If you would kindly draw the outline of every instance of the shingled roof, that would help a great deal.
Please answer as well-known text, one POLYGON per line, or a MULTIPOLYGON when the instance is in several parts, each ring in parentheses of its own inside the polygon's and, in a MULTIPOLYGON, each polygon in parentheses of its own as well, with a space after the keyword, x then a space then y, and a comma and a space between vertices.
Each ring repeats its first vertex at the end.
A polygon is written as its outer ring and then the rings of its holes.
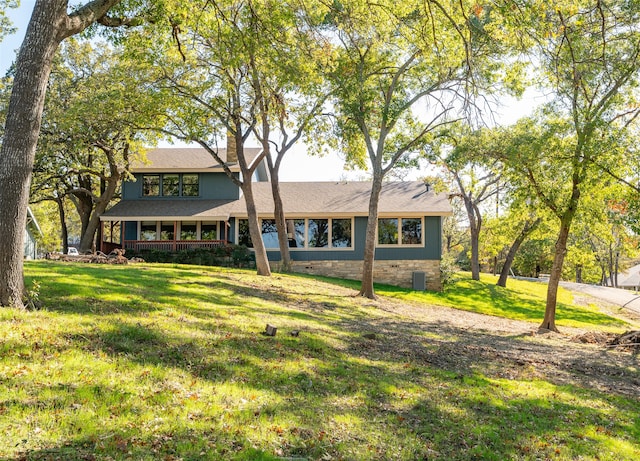
MULTIPOLYGON (((206 150, 200 147, 170 147, 152 149, 146 152, 146 161, 134 161, 131 169, 133 173, 154 173, 177 172, 205 172, 215 170, 222 171, 222 167, 217 162, 206 150)), ((246 160, 250 164, 257 158, 261 151, 261 148, 245 148, 244 152, 246 160)), ((218 154, 222 160, 227 161, 227 149, 219 148, 218 154)), ((239 166, 235 163, 228 164, 233 172, 239 171, 239 166)))
MULTIPOLYGON (((354 182, 284 182, 279 185, 286 215, 291 217, 335 216, 368 216, 371 182, 356 181, 354 182)), ((451 207, 446 194, 438 194, 427 190, 423 182, 416 181, 412 182, 384 182, 378 208, 380 216, 408 216, 447 215, 451 214, 451 207)), ((254 183, 253 188, 256 207, 261 217, 272 216, 274 207, 270 183, 254 183)), ((234 216, 246 216, 246 207, 242 196, 243 207, 234 210, 234 216)))
MULTIPOLYGON (((371 186, 371 182, 282 182, 280 186, 285 212, 288 217, 367 216, 371 186)), ((247 217, 245 200, 242 196, 239 200, 230 201, 218 200, 126 200, 119 203, 101 216, 103 220, 225 220, 231 217, 247 217)), ((426 189, 423 182, 384 182, 379 204, 379 216, 407 217, 416 216, 442 216, 451 214, 451 207, 446 194, 437 194, 426 189)), ((274 208, 270 183, 252 183, 256 206, 259 216, 265 218, 272 217, 274 208)))
POLYGON ((207 221, 228 220, 232 212, 238 205, 239 200, 152 200, 147 199, 143 200, 123 200, 101 215, 101 220, 136 220, 145 221, 166 220, 170 221, 177 220, 190 220, 207 221))

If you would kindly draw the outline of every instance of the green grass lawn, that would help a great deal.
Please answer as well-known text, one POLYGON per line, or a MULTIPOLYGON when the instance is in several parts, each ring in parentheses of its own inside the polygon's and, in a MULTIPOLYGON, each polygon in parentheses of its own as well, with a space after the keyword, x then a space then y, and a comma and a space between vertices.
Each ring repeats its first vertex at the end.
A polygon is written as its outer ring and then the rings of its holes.
MULTIPOLYGON (((389 352, 366 354, 370 344, 354 326, 388 315, 366 300, 345 295, 343 284, 306 277, 279 275, 264 279, 248 271, 192 266, 152 265, 106 266, 39 261, 26 264, 27 284, 38 281, 42 309, 31 312, 0 308, 0 459, 139 460, 219 460, 328 459, 367 460, 567 459, 632 460, 640 458, 640 407, 636 399, 573 385, 554 384, 530 374, 503 379, 476 371, 455 372, 389 352), (279 326, 277 337, 262 336, 266 322, 279 326), (298 337, 288 334, 295 329, 302 331, 298 337)), ((538 322, 544 305, 543 294, 523 282, 501 291, 488 283, 460 280, 444 294, 425 294, 379 286, 378 293, 406 300, 420 310, 436 304, 538 322)), ((622 330, 629 325, 591 309, 573 306, 568 295, 562 294, 558 324, 622 330)))
MULTIPOLYGON (((540 324, 543 319, 547 288, 546 283, 532 282, 514 279, 509 279, 506 288, 496 286, 498 277, 481 273, 481 281, 475 281, 470 278, 470 274, 460 274, 455 277, 453 286, 442 293, 409 291, 388 286, 380 288, 377 293, 410 302, 451 307, 488 315, 533 322, 540 324)), ((573 294, 559 286, 556 320, 559 327, 592 328, 596 325, 600 331, 622 332, 628 325, 625 321, 603 314, 594 306, 576 306, 573 302, 573 294)))

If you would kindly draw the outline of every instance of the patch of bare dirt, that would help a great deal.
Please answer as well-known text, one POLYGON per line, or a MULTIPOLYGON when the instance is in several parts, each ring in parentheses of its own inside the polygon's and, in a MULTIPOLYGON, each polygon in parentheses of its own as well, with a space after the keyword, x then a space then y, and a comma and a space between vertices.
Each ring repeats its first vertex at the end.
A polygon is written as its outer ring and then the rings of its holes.
MULTIPOLYGON (((384 299, 373 302, 382 314, 378 317, 363 321, 359 319, 345 320, 347 328, 361 333, 360 339, 349 345, 349 352, 372 358, 389 358, 404 360, 408 363, 432 366, 462 374, 480 373, 487 376, 511 379, 542 379, 559 384, 571 384, 612 393, 637 396, 640 392, 640 366, 638 362, 638 350, 611 346, 616 336, 594 331, 563 328, 561 333, 539 332, 536 324, 473 313, 444 307, 411 305, 393 300, 384 299)), ((627 339, 636 342, 639 337, 633 336, 627 339)))

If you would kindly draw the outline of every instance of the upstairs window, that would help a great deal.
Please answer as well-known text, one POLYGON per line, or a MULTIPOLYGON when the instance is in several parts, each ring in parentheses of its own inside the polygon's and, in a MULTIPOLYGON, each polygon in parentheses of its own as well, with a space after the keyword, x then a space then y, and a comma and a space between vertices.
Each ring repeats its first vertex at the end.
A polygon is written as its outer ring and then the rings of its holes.
POLYGON ((191 197, 199 195, 199 176, 196 174, 182 174, 182 196, 187 196, 191 197))
POLYGON ((157 197, 161 196, 168 197, 176 197, 180 196, 187 197, 195 197, 199 196, 199 174, 153 174, 151 175, 144 175, 142 179, 142 195, 145 197, 157 197))
POLYGON ((180 176, 177 174, 164 174, 162 182, 163 185, 162 190, 162 196, 179 196, 179 192, 180 190, 179 186, 180 180, 180 176))
POLYGON ((143 175, 143 196, 160 196, 160 175, 143 175))

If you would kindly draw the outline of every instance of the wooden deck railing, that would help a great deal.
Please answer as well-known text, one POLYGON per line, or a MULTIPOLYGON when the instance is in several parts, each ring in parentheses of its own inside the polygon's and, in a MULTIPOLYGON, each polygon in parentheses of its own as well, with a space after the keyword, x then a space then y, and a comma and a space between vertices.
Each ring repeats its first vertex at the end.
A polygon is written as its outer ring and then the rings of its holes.
POLYGON ((125 249, 131 249, 138 252, 144 250, 159 250, 173 252, 198 248, 216 248, 226 245, 228 242, 224 240, 192 240, 162 241, 140 240, 125 240, 124 245, 125 249))

